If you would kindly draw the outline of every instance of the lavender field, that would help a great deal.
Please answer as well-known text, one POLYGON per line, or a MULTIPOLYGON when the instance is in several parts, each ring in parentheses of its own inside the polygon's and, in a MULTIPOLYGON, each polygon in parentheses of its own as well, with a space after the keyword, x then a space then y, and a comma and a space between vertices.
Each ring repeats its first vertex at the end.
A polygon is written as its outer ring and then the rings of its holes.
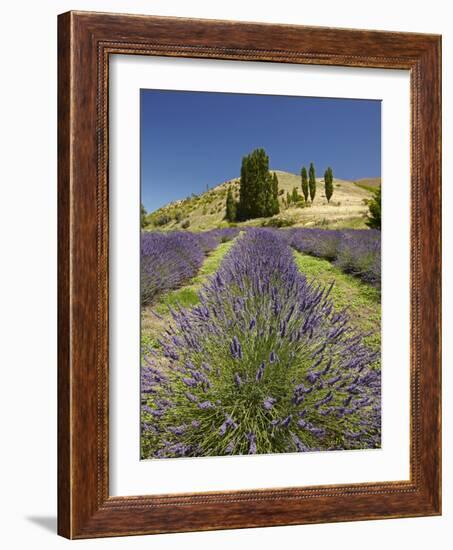
POLYGON ((380 232, 372 229, 352 230, 241 228, 232 227, 197 233, 186 231, 142 233, 141 250, 142 356, 141 379, 141 456, 145 459, 242 454, 298 452, 377 448, 381 445, 380 354, 380 232))

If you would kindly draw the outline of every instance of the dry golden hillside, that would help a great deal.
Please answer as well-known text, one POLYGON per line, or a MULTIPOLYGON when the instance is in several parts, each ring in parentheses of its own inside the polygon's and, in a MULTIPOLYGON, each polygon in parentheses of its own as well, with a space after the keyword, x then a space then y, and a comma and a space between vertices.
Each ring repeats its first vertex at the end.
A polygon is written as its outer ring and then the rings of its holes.
MULTIPOLYGON (((367 202, 372 196, 372 185, 362 185, 358 182, 334 179, 334 192, 328 205, 324 191, 324 182, 322 178, 317 178, 317 192, 313 203, 303 207, 286 206, 285 200, 287 192, 291 192, 295 186, 301 195, 301 176, 283 171, 275 170, 279 183, 280 214, 273 217, 287 221, 290 225, 300 226, 355 227, 353 228, 366 227, 364 221, 368 209, 367 202)), ((148 215, 148 230, 164 230, 189 229, 193 231, 200 231, 229 226, 225 219, 225 206, 228 189, 232 189, 237 200, 239 193, 239 178, 222 183, 200 195, 193 195, 185 199, 173 202, 148 215)), ((247 221, 237 225, 260 225, 269 223, 269 219, 262 218, 247 221)))

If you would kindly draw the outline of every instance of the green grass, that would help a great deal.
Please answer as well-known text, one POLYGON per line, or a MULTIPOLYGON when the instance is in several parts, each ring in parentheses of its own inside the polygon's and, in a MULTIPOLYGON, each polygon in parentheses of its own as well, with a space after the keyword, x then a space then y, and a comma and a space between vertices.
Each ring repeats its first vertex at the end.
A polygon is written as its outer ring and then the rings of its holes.
POLYGON ((197 275, 191 280, 190 284, 162 295, 160 299, 153 309, 160 314, 165 314, 169 307, 173 307, 178 304, 184 307, 192 307, 199 304, 198 293, 202 286, 210 275, 214 274, 218 269, 223 258, 233 245, 234 240, 232 240, 221 244, 206 258, 197 275))
POLYGON ((305 274, 309 281, 315 280, 319 284, 328 285, 334 281, 331 296, 337 309, 348 308, 352 324, 357 328, 365 332, 373 332, 365 341, 374 349, 380 349, 381 341, 381 300, 380 291, 350 275, 346 274, 326 260, 305 255, 294 251, 295 262, 301 272, 305 274))
POLYGON ((354 184, 360 188, 370 192, 370 193, 374 193, 376 191, 377 187, 375 186, 367 185, 363 183, 358 182, 354 182, 354 184))

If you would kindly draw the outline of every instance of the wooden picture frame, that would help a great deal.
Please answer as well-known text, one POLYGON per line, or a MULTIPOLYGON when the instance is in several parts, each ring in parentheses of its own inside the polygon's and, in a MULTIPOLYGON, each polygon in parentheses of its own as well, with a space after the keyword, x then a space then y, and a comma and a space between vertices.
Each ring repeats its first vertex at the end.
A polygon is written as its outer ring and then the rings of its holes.
POLYGON ((441 514, 441 316, 441 37, 433 35, 325 28, 80 12, 60 14, 58 24, 58 196, 58 291, 59 295, 58 318, 58 533, 68 538, 81 538, 251 527, 437 515, 441 514), (411 122, 411 259, 410 388, 411 416, 410 481, 359 484, 129 497, 109 497, 108 440, 109 341, 108 230, 108 106, 109 58, 111 54, 205 58, 410 70, 411 122))

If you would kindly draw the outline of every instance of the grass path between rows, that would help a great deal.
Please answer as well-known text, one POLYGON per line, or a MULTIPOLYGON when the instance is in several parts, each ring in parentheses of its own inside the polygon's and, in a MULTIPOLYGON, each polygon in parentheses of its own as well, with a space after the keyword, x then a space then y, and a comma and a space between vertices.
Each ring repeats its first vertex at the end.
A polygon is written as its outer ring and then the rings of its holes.
POLYGON ((192 278, 190 282, 182 287, 168 292, 161 296, 157 303, 151 307, 145 308, 142 312, 142 317, 141 334, 142 344, 153 345, 160 332, 167 325, 169 318, 169 307, 174 307, 178 304, 184 307, 193 307, 199 303, 198 294, 204 283, 206 283, 209 277, 217 271, 223 258, 237 240, 233 239, 227 242, 219 244, 205 259, 201 267, 196 276, 192 278), (151 310, 159 314, 162 319, 156 317, 151 310))
MULTIPOLYGON (((319 284, 326 286, 334 282, 331 296, 337 309, 348 308, 352 324, 361 331, 373 333, 365 340, 373 349, 380 350, 381 340, 381 300, 379 290, 342 271, 326 260, 310 256, 294 251, 294 259, 299 270, 304 273, 309 281, 315 280, 319 284)), ((237 240, 233 240, 222 243, 207 256, 198 273, 189 283, 182 287, 168 292, 161 296, 158 302, 151 307, 143 309, 141 332, 142 344, 154 346, 159 335, 168 324, 170 317, 168 307, 174 307, 178 304, 184 307, 193 307, 199 303, 198 293, 207 279, 217 271, 224 257, 237 240), (161 318, 156 317, 151 310, 157 312, 161 318)))
POLYGON ((381 299, 379 290, 353 276, 346 274, 325 259, 310 256, 294 251, 294 258, 299 270, 306 275, 308 281, 315 280, 318 284, 329 285, 334 281, 334 285, 330 294, 337 309, 348 308, 352 325, 365 332, 373 332, 366 340, 367 344, 374 349, 380 349, 381 341, 381 299))

